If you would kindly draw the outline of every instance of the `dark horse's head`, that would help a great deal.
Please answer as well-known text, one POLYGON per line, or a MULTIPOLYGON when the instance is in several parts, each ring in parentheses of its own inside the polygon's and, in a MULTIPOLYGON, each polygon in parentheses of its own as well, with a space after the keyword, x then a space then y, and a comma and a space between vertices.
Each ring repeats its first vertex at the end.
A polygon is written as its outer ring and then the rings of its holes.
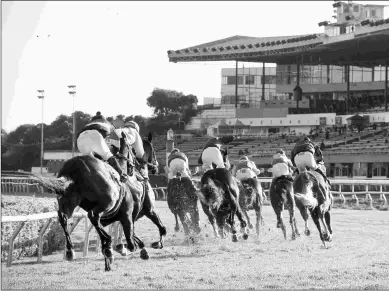
POLYGON ((158 173, 158 162, 156 158, 155 151, 151 142, 152 140, 152 135, 150 131, 147 138, 142 139, 144 151, 145 152, 143 157, 144 163, 148 165, 148 170, 154 175, 158 173))

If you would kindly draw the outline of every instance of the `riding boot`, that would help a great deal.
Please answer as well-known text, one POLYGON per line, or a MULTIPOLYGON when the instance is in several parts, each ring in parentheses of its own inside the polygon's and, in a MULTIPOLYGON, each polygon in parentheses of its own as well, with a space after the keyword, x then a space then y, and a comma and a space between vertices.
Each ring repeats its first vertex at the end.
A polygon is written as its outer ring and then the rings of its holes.
POLYGON ((320 168, 317 168, 315 171, 322 175, 324 179, 328 182, 329 186, 331 186, 331 183, 327 176, 322 172, 320 168))
POLYGON ((120 181, 122 182, 126 182, 128 178, 128 176, 124 173, 123 172, 118 162, 115 158, 114 156, 110 156, 112 157, 108 158, 107 162, 117 171, 120 176, 120 181))

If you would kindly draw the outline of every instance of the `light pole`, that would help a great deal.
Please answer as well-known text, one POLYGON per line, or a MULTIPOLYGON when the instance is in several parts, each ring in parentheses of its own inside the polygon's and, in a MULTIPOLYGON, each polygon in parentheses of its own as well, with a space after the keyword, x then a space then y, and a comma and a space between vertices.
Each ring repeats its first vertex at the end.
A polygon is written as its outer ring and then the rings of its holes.
POLYGON ((73 126, 72 135, 72 157, 74 157, 75 147, 75 134, 76 126, 75 109, 74 105, 75 101, 76 89, 76 85, 69 85, 68 88, 69 88, 69 92, 68 92, 73 98, 73 121, 72 128, 73 126))
POLYGON ((40 164, 40 171, 42 175, 43 173, 43 167, 44 149, 44 126, 43 122, 44 118, 44 90, 37 90, 38 94, 37 98, 42 100, 42 114, 41 131, 41 147, 40 164))

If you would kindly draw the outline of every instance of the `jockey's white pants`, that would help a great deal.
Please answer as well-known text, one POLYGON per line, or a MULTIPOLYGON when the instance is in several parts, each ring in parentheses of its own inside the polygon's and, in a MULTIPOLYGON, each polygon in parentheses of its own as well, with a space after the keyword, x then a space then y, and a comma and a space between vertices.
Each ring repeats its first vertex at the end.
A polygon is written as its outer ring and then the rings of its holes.
POLYGON ((170 179, 174 178, 177 174, 177 173, 181 173, 181 176, 190 178, 190 174, 187 163, 183 160, 179 158, 174 158, 170 163, 169 171, 168 175, 168 179, 170 179))
POLYGON ((111 152, 102 135, 96 130, 86 130, 80 134, 77 140, 77 146, 80 152, 84 155, 92 154, 95 153, 102 157, 103 160, 107 160, 112 156, 113 156, 111 152))
POLYGON ((300 173, 306 169, 307 168, 310 170, 316 170, 318 166, 312 153, 308 152, 302 152, 298 154, 297 154, 294 159, 296 166, 299 170, 300 173))
POLYGON ((203 151, 202 155, 203 169, 212 169, 212 163, 216 164, 218 168, 225 168, 222 155, 219 149, 215 147, 208 147, 203 151))
POLYGON ((272 169, 273 177, 277 178, 278 177, 285 175, 290 175, 290 171, 288 165, 287 165, 284 163, 278 163, 274 165, 273 164, 272 169))
MULTIPOLYGON (((131 128, 123 128, 119 129, 114 130, 120 139, 122 131, 125 135, 127 140, 127 144, 132 147, 133 147, 136 153, 136 157, 141 158, 143 157, 144 153, 143 143, 141 138, 139 134, 135 129, 131 128)), ((111 140, 111 144, 112 144, 117 147, 120 148, 120 140, 111 140)))
POLYGON ((253 171, 249 168, 240 168, 236 173, 236 178, 240 181, 245 180, 249 178, 255 178, 256 176, 255 172, 253 171))

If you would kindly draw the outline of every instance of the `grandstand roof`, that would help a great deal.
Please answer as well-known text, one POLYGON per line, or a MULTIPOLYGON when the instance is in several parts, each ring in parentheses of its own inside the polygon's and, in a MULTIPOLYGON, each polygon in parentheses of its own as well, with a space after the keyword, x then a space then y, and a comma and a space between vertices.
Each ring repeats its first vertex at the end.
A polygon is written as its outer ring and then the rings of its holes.
POLYGON ((288 36, 266 37, 251 37, 238 35, 223 39, 186 48, 175 50, 168 50, 169 62, 221 61, 226 61, 231 60, 249 62, 261 62, 283 64, 289 64, 298 62, 310 64, 321 64, 348 65, 370 66, 385 65, 385 61, 389 60, 389 17, 388 19, 372 22, 368 25, 356 27, 354 32, 331 37, 323 33, 288 36))

